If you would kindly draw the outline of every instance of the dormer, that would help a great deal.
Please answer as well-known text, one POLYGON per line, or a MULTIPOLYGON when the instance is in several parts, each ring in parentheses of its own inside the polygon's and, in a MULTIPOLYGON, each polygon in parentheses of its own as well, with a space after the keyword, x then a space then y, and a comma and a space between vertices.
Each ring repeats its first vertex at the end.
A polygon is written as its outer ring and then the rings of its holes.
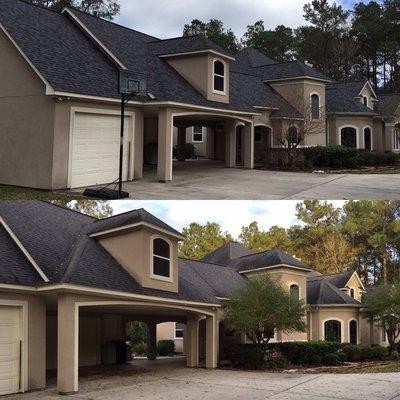
POLYGON ((343 287, 339 289, 343 291, 351 297, 360 302, 361 302, 363 294, 365 293, 365 287, 356 271, 354 271, 347 280, 347 282, 343 285, 343 287))
POLYGON ((366 81, 361 90, 356 98, 363 104, 371 110, 375 109, 374 108, 374 103, 378 101, 378 99, 374 89, 372 85, 369 81, 366 81))
POLYGON ((178 250, 179 241, 185 239, 181 234, 144 210, 137 210, 128 213, 119 215, 94 223, 94 228, 89 236, 96 239, 119 263, 142 287, 178 293, 179 287, 178 250))
POLYGON ((190 36, 178 38, 157 41, 149 43, 149 48, 157 54, 159 58, 165 61, 173 68, 187 81, 208 100, 224 103, 229 103, 230 73, 230 62, 235 59, 229 55, 215 43, 203 36, 190 36))

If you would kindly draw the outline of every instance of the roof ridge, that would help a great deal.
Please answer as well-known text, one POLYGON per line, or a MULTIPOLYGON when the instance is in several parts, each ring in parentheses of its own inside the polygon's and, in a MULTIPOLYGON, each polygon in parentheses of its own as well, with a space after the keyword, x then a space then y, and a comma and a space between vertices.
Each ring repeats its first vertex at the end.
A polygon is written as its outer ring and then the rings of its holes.
MULTIPOLYGON (((89 215, 67 207, 62 206, 58 204, 52 203, 51 201, 41 200, 36 200, 39 202, 59 208, 65 211, 68 211, 91 219, 96 221, 98 219, 89 215)), ((22 1, 26 1, 24 0, 19 0, 22 1)))
POLYGON ((40 4, 32 3, 31 1, 27 0, 19 0, 19 1, 31 6, 38 8, 40 8, 48 11, 51 12, 61 15, 62 14, 58 11, 45 6, 40 4))
POLYGON ((349 299, 356 301, 361 304, 360 302, 359 302, 355 299, 347 294, 328 281, 324 281, 326 280, 322 281, 337 294, 344 300, 346 301, 349 299))
POLYGON ((189 38, 198 37, 207 38, 207 39, 212 40, 208 38, 206 36, 202 34, 192 34, 194 35, 179 36, 163 39, 159 39, 155 41, 151 41, 147 43, 151 44, 149 43, 155 43, 169 41, 181 39, 185 39, 189 38))
MULTIPOLYGON (((113 21, 105 19, 83 11, 78 9, 78 8, 68 5, 63 8, 69 9, 73 11, 76 11, 83 14, 93 18, 113 25, 139 34, 151 38, 155 39, 154 42, 162 40, 156 37, 134 29, 117 23, 113 21)), ((22 1, 27 1, 25 0, 19 0, 22 1)))
POLYGON ((143 208, 139 208, 139 209, 128 210, 128 211, 122 213, 116 214, 111 215, 111 216, 99 219, 95 219, 94 223, 105 221, 106 221, 113 218, 135 212, 141 212, 139 211, 144 209, 143 208))
POLYGON ((206 261, 192 259, 184 257, 178 257, 178 259, 195 262, 199 262, 201 263, 213 265, 225 268, 229 268, 234 269, 234 267, 230 265, 220 264, 214 262, 210 262, 206 261))

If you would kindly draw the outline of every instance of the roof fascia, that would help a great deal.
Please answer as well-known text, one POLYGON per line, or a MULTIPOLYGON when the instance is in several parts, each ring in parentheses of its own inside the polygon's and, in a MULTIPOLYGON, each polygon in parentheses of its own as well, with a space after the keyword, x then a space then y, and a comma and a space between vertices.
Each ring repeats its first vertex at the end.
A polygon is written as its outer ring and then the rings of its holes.
POLYGON ((265 270, 270 269, 274 269, 284 267, 300 270, 310 272, 311 270, 307 268, 305 268, 294 266, 287 264, 278 264, 276 265, 269 266, 265 267, 263 267, 247 270, 238 271, 240 272, 238 273, 246 275, 245 274, 257 271, 265 270))
POLYGON ((23 254, 43 280, 43 281, 47 283, 50 282, 50 281, 46 275, 29 253, 12 230, 1 216, 0 217, 0 223, 4 228, 9 235, 17 246, 22 252, 23 254))
POLYGON ((263 80, 264 83, 282 82, 286 81, 301 80, 310 80, 328 83, 332 82, 331 81, 326 79, 318 78, 308 76, 304 75, 306 76, 301 76, 284 78, 280 78, 267 80, 263 80))
POLYGON ((360 97, 361 95, 361 94, 365 87, 368 85, 373 94, 376 100, 379 97, 377 96, 375 91, 370 81, 368 80, 367 80, 360 92, 359 95, 360 97))
POLYGON ((185 238, 184 236, 167 230, 159 227, 156 225, 142 221, 142 222, 135 223, 121 226, 116 228, 106 230, 91 234, 89 234, 89 238, 94 238, 103 236, 132 229, 139 227, 143 227, 143 226, 156 230, 165 234, 176 238, 179 240, 184 240, 185 238))
POLYGON ((161 54, 157 56, 160 58, 168 58, 181 57, 193 55, 210 54, 216 55, 216 56, 228 59, 234 62, 235 58, 222 53, 212 49, 206 49, 204 50, 200 50, 196 51, 186 52, 166 54, 161 54))
POLYGON ((338 307, 343 308, 348 307, 352 307, 361 308, 362 306, 362 304, 337 304, 331 303, 333 304, 311 304, 312 307, 330 308, 338 307))
POLYGON ((93 42, 99 47, 101 51, 105 53, 111 60, 114 63, 120 68, 127 71, 127 67, 108 49, 94 34, 72 11, 67 8, 69 7, 64 7, 61 13, 66 14, 71 17, 73 21, 82 31, 86 33, 93 42))
POLYGON ((354 275, 361 286, 364 291, 366 290, 364 285, 361 280, 357 272, 358 271, 354 271, 352 275, 351 275, 349 279, 346 283, 346 286, 348 286, 348 284, 352 278, 354 275))
MULTIPOLYGON (((142 106, 140 107, 163 106, 174 106, 203 111, 216 111, 225 113, 228 115, 236 114, 240 115, 253 116, 258 116, 262 114, 256 112, 252 113, 248 112, 233 110, 222 109, 210 107, 200 106, 189 104, 171 101, 157 101, 147 102, 129 101, 128 104, 142 106)), ((120 99, 99 96, 85 95, 76 93, 58 91, 48 94, 58 97, 64 97, 74 99, 80 99, 96 101, 103 101, 113 103, 121 103, 120 99)))
POLYGON ((350 115, 357 116, 368 116, 372 117, 377 116, 379 115, 375 113, 371 111, 372 112, 327 112, 328 115, 346 115, 346 116, 350 115))
POLYGON ((49 82, 40 72, 35 66, 24 52, 16 42, 11 35, 6 29, 2 23, 0 23, 0 28, 11 42, 17 50, 36 74, 41 80, 45 85, 46 89, 46 95, 53 95, 55 92, 52 86, 49 82))

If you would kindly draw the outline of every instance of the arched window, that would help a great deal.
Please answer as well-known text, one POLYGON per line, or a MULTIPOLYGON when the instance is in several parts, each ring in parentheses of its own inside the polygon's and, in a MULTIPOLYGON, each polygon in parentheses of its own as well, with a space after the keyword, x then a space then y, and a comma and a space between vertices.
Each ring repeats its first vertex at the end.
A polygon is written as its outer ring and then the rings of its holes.
POLYGON ((350 295, 353 299, 355 296, 355 292, 353 288, 351 288, 350 291, 350 295))
POLYGON ((315 120, 320 119, 320 98, 318 94, 313 94, 311 97, 311 108, 312 120, 313 118, 315 120))
POLYGON ((363 96, 363 102, 366 107, 370 106, 369 105, 368 98, 367 96, 363 96))
POLYGON ((399 150, 400 150, 400 125, 398 125, 395 127, 394 136, 394 149, 399 150))
POLYGON ((364 148, 367 150, 371 151, 372 149, 372 136, 371 129, 368 127, 367 126, 364 130, 364 148))
POLYGON ((225 93, 225 63, 220 60, 215 60, 214 63, 214 76, 213 89, 216 93, 217 92, 225 93))
POLYGON ((341 129, 341 145, 345 147, 356 149, 357 147, 357 140, 356 135, 357 137, 357 132, 355 128, 349 127, 345 127, 341 129))
POLYGON ((336 320, 330 320, 325 322, 324 327, 324 337, 326 341, 329 341, 341 343, 341 322, 340 322, 336 320))
POLYGON ((295 300, 299 300, 300 299, 300 295, 299 286, 296 284, 292 284, 290 287, 290 295, 291 299, 295 300))
POLYGON ((351 320, 349 324, 349 339, 351 344, 357 345, 358 343, 358 334, 357 323, 355 320, 351 320))
POLYGON ((154 238, 152 243, 153 243, 152 247, 153 251, 152 258, 152 275, 163 278, 171 278, 171 253, 170 244, 166 240, 159 238, 154 238))
POLYGON ((288 130, 288 138, 287 138, 289 143, 292 144, 298 144, 299 137, 297 128, 294 126, 290 126, 288 130))

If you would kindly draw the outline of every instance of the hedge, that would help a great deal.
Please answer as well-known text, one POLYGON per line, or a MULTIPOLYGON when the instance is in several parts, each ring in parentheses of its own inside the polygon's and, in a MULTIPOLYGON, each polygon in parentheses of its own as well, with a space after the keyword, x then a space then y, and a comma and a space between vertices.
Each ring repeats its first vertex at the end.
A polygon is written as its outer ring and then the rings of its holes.
POLYGON ((174 354, 175 352, 175 344, 173 340, 159 340, 157 344, 157 351, 160 356, 169 356, 174 354))
POLYGON ((363 345, 343 344, 342 347, 342 352, 346 354, 347 360, 352 362, 374 360, 379 360, 383 359, 388 356, 388 348, 381 346, 373 346, 371 347, 363 345))
MULTIPOLYGON (((186 159, 189 160, 195 158, 195 147, 194 145, 190 143, 186 143, 185 150, 186 159)), ((178 145, 177 145, 173 147, 173 157, 176 158, 178 154, 178 145)))
MULTIPOLYGON (((353 169, 361 167, 382 166, 390 166, 397 165, 400 160, 400 155, 392 152, 385 152, 369 151, 361 149, 353 149, 340 146, 318 146, 314 147, 300 148, 292 150, 293 163, 292 170, 312 170, 318 168, 343 169, 353 169)), ((274 169, 289 169, 288 153, 286 149, 280 148, 259 148, 255 150, 255 160, 256 166, 274 169)))

